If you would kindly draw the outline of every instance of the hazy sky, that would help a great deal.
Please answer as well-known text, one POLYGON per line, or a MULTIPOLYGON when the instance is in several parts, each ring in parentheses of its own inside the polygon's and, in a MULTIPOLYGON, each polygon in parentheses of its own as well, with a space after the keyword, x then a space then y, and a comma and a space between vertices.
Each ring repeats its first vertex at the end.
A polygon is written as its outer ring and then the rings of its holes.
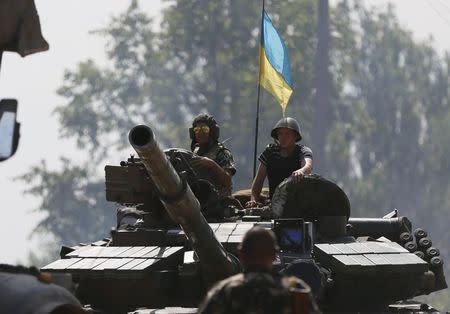
MULTIPOLYGON (((58 160, 59 156, 77 157, 77 151, 73 142, 58 139, 58 124, 52 110, 63 101, 56 96, 55 90, 61 86, 64 69, 74 69, 78 62, 90 58, 101 64, 106 62, 104 51, 104 41, 96 35, 89 34, 90 30, 97 29, 107 25, 110 17, 125 10, 130 2, 125 0, 35 0, 40 15, 43 34, 51 46, 49 51, 22 58, 18 54, 4 53, 0 77, 0 98, 17 98, 19 102, 18 120, 22 123, 19 149, 14 157, 0 164, 0 198, 2 223, 0 229, 0 263, 15 263, 26 260, 27 251, 31 249, 38 250, 38 240, 30 242, 29 235, 41 217, 30 211, 39 205, 38 200, 22 194, 24 187, 20 182, 13 182, 11 179, 45 159, 49 168, 54 169, 60 166, 58 160)), ((442 52, 450 49, 450 0, 397 0, 392 2, 396 5, 401 24, 412 31, 416 40, 426 40, 432 34, 437 49, 442 52)), ((142 6, 150 16, 158 16, 161 9, 161 1, 153 0, 140 1, 142 6)), ((382 0, 365 0, 368 5, 384 6, 390 1, 382 0)))

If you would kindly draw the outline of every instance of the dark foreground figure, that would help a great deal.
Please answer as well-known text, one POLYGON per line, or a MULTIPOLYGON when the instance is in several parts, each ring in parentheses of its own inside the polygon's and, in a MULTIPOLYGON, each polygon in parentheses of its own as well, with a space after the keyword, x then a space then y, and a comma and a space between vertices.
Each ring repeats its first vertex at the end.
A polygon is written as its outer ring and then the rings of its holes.
POLYGON ((199 309, 199 313, 318 313, 319 311, 311 295, 311 290, 306 283, 294 276, 284 277, 272 271, 278 248, 275 235, 272 231, 256 226, 247 232, 239 248, 239 257, 245 271, 221 281, 210 290, 199 309))
POLYGON ((68 291, 61 287, 49 282, 49 278, 42 274, 34 267, 28 268, 17 266, 6 265, 2 264, 0 267, 0 313, 9 314, 68 314, 76 314, 89 313, 82 309, 80 302, 68 291))

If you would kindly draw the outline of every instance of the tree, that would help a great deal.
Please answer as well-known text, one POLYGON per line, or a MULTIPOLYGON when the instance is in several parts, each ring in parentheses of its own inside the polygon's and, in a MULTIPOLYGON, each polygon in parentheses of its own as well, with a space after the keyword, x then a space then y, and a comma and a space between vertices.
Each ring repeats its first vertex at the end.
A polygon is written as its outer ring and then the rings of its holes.
POLYGON ((23 175, 19 179, 30 183, 31 187, 25 192, 37 197, 42 197, 42 201, 37 210, 48 214, 39 223, 33 232, 45 232, 50 230, 56 238, 67 244, 76 245, 76 239, 81 239, 87 235, 92 235, 96 236, 92 240, 104 236, 106 230, 113 225, 112 212, 112 206, 108 205, 104 199, 104 189, 103 182, 97 182, 90 179, 88 175, 89 171, 88 167, 82 167, 74 165, 66 158, 60 158, 63 165, 62 171, 55 171, 49 170, 44 160, 41 165, 32 167, 28 173, 23 175), (98 226, 105 226, 106 228, 98 228, 98 226))
MULTIPOLYGON (((448 153, 449 84, 448 55, 441 59, 429 43, 417 43, 413 41, 411 34, 400 27, 391 7, 386 11, 375 12, 358 5, 349 6, 345 1, 336 7, 334 20, 355 20, 351 38, 348 42, 348 25, 337 25, 335 30, 345 42, 352 43, 343 50, 334 49, 336 71, 334 75, 340 89, 336 103, 336 122, 330 133, 329 149, 334 153, 327 156, 337 156, 340 164, 330 175, 336 179, 342 181, 350 195, 353 211, 364 215, 379 216, 389 208, 400 208, 400 213, 410 218, 415 227, 426 227, 445 258, 449 256, 448 243, 450 235, 439 217, 445 217, 450 212, 449 199, 450 179, 441 172, 449 169, 448 153)), ((334 45, 343 46, 342 41, 334 45)))

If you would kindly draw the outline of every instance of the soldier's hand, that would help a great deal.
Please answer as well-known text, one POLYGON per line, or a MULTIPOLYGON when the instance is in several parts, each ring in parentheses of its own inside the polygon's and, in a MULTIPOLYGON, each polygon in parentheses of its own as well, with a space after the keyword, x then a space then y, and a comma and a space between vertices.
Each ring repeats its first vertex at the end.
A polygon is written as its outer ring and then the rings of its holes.
POLYGON ((245 205, 246 208, 255 207, 261 207, 262 205, 262 204, 254 200, 249 200, 251 201, 248 201, 245 205))
POLYGON ((305 175, 301 169, 297 169, 299 170, 294 171, 291 176, 292 177, 292 181, 295 183, 299 182, 301 178, 305 175))
POLYGON ((213 160, 207 157, 199 156, 193 156, 191 160, 191 164, 195 167, 210 169, 214 167, 215 163, 213 160))

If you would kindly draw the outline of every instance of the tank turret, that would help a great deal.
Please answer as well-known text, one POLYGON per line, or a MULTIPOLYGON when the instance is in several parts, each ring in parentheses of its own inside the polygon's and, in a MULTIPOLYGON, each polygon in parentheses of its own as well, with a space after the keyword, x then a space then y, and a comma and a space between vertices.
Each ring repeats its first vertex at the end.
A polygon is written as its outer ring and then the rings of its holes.
POLYGON ((213 231, 202 214, 200 204, 185 179, 180 177, 164 153, 159 147, 152 131, 148 126, 140 125, 133 128, 129 134, 129 141, 138 154, 144 165, 151 179, 156 187, 159 198, 173 220, 181 226, 198 258, 204 272, 204 277, 211 283, 227 277, 239 271, 240 269, 239 263, 236 258, 227 252, 215 236, 213 231))

